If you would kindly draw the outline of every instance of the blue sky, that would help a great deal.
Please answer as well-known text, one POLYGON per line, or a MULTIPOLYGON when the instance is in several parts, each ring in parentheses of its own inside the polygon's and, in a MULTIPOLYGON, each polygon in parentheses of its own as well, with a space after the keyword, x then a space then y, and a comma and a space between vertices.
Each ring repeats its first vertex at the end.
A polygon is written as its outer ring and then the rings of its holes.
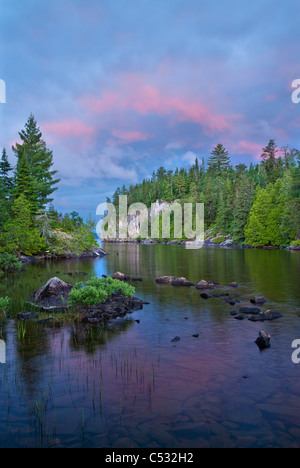
POLYGON ((300 105, 292 104, 292 81, 300 77, 300 58, 299 39, 300 3, 296 1, 277 2, 266 0, 239 1, 165 0, 50 0, 0 0, 0 79, 5 80, 7 88, 7 104, 0 104, 0 148, 6 147, 11 161, 15 162, 11 149, 31 112, 35 115, 48 146, 53 150, 55 166, 62 180, 55 196, 55 206, 60 210, 95 214, 96 207, 119 186, 134 184, 149 176, 162 165, 168 169, 191 164, 196 156, 207 158, 216 144, 223 143, 229 152, 233 164, 255 162, 270 139, 275 139, 279 147, 286 146, 299 148, 300 105))

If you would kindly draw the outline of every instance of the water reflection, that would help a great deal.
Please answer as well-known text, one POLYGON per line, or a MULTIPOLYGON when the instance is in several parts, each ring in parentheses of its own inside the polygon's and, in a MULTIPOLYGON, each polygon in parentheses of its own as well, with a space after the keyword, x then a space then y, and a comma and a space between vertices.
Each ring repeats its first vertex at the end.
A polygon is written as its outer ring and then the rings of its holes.
POLYGON ((7 363, 0 366, 0 447, 7 447, 168 447, 262 447, 299 446, 300 420, 299 376, 300 368, 291 363, 291 342, 300 337, 299 307, 300 301, 299 276, 300 256, 297 252, 244 250, 202 249, 198 251, 187 251, 182 246, 107 245, 111 256, 98 260, 51 261, 29 265, 24 272, 1 279, 0 294, 13 297, 12 315, 25 309, 25 299, 51 277, 58 276, 73 284, 78 278, 66 275, 69 271, 78 270, 97 276, 108 275, 118 271, 143 278, 143 282, 136 283, 136 296, 151 303, 127 318, 103 326, 65 325, 58 327, 27 324, 25 329, 19 327, 13 319, 3 327, 0 337, 6 344, 7 363), (253 294, 262 294, 269 300, 266 306, 281 311, 285 317, 281 320, 262 324, 235 321, 230 315, 231 308, 219 298, 203 301, 198 290, 156 285, 155 278, 164 275, 184 276, 194 283, 205 278, 225 285, 238 280, 241 300, 247 303, 253 294), (272 348, 261 354, 254 342, 262 326, 272 337, 272 348), (170 341, 178 335, 182 339, 175 344, 170 341))

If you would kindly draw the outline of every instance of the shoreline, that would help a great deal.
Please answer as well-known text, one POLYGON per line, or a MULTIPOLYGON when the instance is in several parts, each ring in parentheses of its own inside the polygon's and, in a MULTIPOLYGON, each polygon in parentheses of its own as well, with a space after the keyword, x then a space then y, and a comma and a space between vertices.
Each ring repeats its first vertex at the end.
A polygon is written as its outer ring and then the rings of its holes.
MULTIPOLYGON (((226 241, 219 243, 215 243, 210 239, 206 239, 204 243, 203 247, 213 248, 234 249, 245 249, 268 250, 279 250, 296 251, 300 251, 300 245, 284 247, 276 246, 252 246, 247 244, 241 245, 226 241)), ((154 245, 162 245, 181 246, 185 246, 193 241, 188 240, 184 241, 177 241, 175 240, 166 242, 166 241, 161 242, 155 241, 152 239, 141 240, 123 239, 125 240, 117 239, 111 240, 100 240, 104 244, 131 244, 154 245)))
POLYGON ((91 258, 102 258, 110 254, 105 250, 95 245, 93 249, 82 253, 78 255, 74 253, 67 253, 63 255, 48 255, 47 253, 43 255, 29 256, 20 256, 19 259, 24 265, 28 264, 33 263, 44 260, 76 259, 91 258))

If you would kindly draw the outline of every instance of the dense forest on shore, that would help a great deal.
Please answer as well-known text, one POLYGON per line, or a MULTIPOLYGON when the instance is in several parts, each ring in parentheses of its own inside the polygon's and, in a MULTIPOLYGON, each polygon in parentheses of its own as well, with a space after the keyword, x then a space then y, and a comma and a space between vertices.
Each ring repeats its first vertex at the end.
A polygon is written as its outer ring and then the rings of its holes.
POLYGON ((53 169, 53 155, 42 138, 42 134, 33 115, 30 115, 23 130, 19 133, 20 143, 16 143, 12 148, 17 160, 16 166, 12 167, 8 159, 6 149, 3 149, 0 164, 0 273, 13 269, 21 268, 18 259, 23 255, 36 255, 40 254, 62 256, 73 253, 77 255, 92 248, 95 241, 93 234, 95 226, 93 221, 84 222, 77 212, 63 215, 57 212, 52 204, 53 200, 52 196, 60 180, 57 177, 57 171, 53 169))
POLYGON ((139 202, 146 204, 148 208, 158 200, 169 202, 178 201, 182 203, 189 202, 205 203, 205 228, 226 236, 230 236, 236 244, 247 244, 253 246, 279 246, 300 245, 300 154, 298 150, 286 147, 279 149, 274 140, 270 140, 267 146, 262 150, 261 161, 257 164, 251 163, 249 167, 243 164, 232 167, 228 152, 222 144, 217 144, 206 163, 203 158, 200 165, 198 158, 188 170, 184 168, 167 171, 163 166, 154 172, 150 180, 146 180, 134 186, 117 188, 112 201, 117 208, 120 195, 128 195, 128 205, 139 202))

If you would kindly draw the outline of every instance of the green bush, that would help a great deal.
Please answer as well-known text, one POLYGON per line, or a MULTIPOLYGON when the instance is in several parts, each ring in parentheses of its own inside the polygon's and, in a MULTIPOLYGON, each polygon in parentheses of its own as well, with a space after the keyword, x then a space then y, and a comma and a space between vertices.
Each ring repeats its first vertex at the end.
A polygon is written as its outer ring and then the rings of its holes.
POLYGON ((105 279, 93 277, 85 283, 81 282, 76 283, 69 295, 70 304, 75 304, 96 305, 101 304, 107 301, 114 293, 118 293, 124 296, 128 297, 132 297, 135 292, 135 288, 126 283, 110 278, 105 279))
POLYGON ((0 253, 0 274, 1 274, 13 271, 20 271, 22 267, 22 263, 19 261, 15 255, 7 253, 0 253))
POLYGON ((0 321, 1 321, 5 320, 6 314, 10 306, 11 302, 10 298, 6 297, 0 297, 0 321))
POLYGON ((291 245, 295 246, 299 246, 300 244, 300 239, 297 240, 291 243, 291 245))
POLYGON ((224 242, 225 242, 226 238, 224 236, 220 236, 216 238, 211 241, 216 244, 220 244, 224 242))

